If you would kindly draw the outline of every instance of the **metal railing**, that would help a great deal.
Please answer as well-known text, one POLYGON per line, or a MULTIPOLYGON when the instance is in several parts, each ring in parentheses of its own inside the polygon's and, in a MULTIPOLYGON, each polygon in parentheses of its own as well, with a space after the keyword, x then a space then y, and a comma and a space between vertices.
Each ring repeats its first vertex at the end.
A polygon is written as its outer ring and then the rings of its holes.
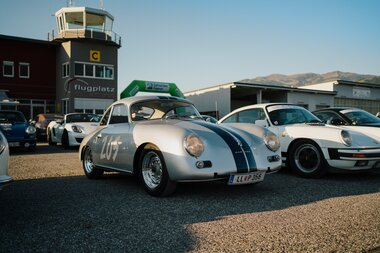
POLYGON ((48 33, 48 41, 51 41, 57 39, 84 38, 101 40, 106 41, 113 42, 120 46, 121 46, 121 36, 114 32, 110 30, 94 29, 93 28, 89 29, 88 28, 86 29, 70 29, 62 31, 57 35, 59 36, 55 36, 54 31, 48 33))

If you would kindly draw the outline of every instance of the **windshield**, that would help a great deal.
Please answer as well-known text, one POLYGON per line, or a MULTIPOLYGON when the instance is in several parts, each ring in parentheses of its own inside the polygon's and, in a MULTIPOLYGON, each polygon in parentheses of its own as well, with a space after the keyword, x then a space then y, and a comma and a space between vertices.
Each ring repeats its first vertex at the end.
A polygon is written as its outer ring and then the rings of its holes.
POLYGON ((353 125, 367 124, 370 123, 380 123, 380 118, 377 117, 370 113, 366 111, 360 110, 342 110, 341 113, 351 120, 353 125))
POLYGON ((25 123, 26 121, 26 119, 22 113, 17 111, 11 112, 13 111, 2 111, 4 112, 0 112, 0 123, 25 123))
POLYGON ((131 106, 131 117, 133 121, 146 120, 162 119, 175 118, 201 118, 201 116, 195 107, 191 104, 184 101, 172 101, 153 100, 149 101, 140 102, 136 103, 131 106))
POLYGON ((321 123, 321 121, 309 111, 301 107, 295 106, 272 106, 274 107, 269 107, 268 110, 269 117, 273 125, 277 126, 278 125, 300 124, 301 123, 321 123))
POLYGON ((100 116, 96 114, 89 114, 83 113, 79 113, 77 114, 71 114, 66 116, 66 123, 81 122, 99 122, 100 120, 100 116))

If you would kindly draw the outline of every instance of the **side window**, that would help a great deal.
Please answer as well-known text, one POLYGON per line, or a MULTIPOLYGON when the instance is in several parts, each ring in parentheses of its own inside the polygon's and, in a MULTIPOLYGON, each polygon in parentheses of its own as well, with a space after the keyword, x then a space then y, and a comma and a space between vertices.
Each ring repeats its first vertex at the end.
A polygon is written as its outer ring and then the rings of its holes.
POLYGON ((109 123, 110 124, 128 123, 128 112, 126 107, 125 104, 118 104, 113 107, 113 108, 111 116, 109 123))
POLYGON ((106 125, 107 125, 108 120, 110 115, 111 110, 111 106, 105 113, 102 118, 99 125, 101 126, 106 125))
POLYGON ((256 120, 261 120, 265 119, 265 115, 263 109, 259 108, 256 109, 246 110, 239 113, 239 122, 242 123, 250 123, 254 124, 256 120))
POLYGON ((237 114, 234 114, 224 120, 222 123, 236 123, 237 121, 237 114))

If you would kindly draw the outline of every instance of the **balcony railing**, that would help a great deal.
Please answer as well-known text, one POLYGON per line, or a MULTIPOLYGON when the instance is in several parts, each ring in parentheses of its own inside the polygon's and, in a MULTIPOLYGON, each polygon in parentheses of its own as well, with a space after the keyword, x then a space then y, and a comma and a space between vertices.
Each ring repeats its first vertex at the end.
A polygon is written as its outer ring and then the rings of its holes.
POLYGON ((113 42, 120 46, 121 46, 121 36, 114 32, 109 30, 87 29, 67 29, 69 30, 64 30, 59 33, 57 37, 56 35, 55 37, 54 30, 50 33, 48 33, 48 40, 51 41, 57 39, 79 39, 83 38, 90 39, 94 39, 106 41, 113 42))

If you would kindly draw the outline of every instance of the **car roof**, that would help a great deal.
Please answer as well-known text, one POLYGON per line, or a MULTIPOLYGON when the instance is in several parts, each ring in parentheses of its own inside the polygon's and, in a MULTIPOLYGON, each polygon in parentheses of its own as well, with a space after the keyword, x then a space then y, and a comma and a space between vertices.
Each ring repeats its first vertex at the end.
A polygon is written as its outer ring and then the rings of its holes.
POLYGON ((327 111, 333 111, 338 112, 340 111, 349 109, 354 110, 363 110, 358 108, 352 107, 329 107, 327 108, 319 109, 312 112, 327 111))
POLYGON ((233 110, 233 112, 236 112, 245 110, 255 108, 266 108, 272 106, 284 105, 293 106, 297 106, 303 108, 305 108, 300 105, 289 103, 263 103, 261 104, 255 104, 242 107, 241 107, 237 109, 233 110))

